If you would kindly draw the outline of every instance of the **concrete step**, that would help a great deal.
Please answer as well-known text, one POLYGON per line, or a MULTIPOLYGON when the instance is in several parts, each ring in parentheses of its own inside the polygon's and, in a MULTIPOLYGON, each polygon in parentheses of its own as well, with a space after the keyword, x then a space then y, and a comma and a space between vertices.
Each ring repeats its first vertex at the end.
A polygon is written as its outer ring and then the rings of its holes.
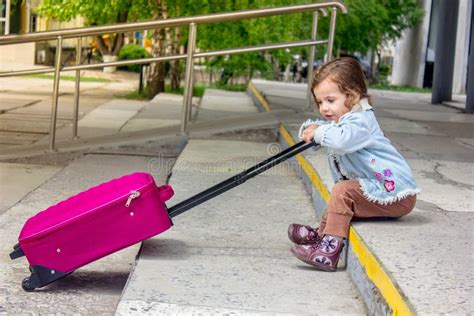
MULTIPOLYGON (((128 132, 123 133, 64 141, 57 141, 55 149, 57 153, 81 150, 88 150, 108 146, 113 146, 128 145, 136 143, 168 138, 174 138, 181 134, 179 125, 171 125, 158 128, 128 132)), ((255 113, 257 114, 236 115, 226 119, 221 119, 206 121, 200 121, 189 124, 189 137, 199 138, 208 137, 214 134, 250 129, 266 127, 276 128, 279 123, 278 119, 271 113, 255 113)), ((49 152, 49 144, 42 144, 8 147, 3 150, 0 154, 0 160, 34 156, 47 153, 49 152)), ((89 134, 97 130, 100 134, 100 129, 89 128, 89 134)))
POLYGON ((0 201, 0 215, 19 201, 30 192, 46 181, 61 169, 61 166, 56 166, 32 164, 6 163, 0 163, 0 191, 2 197, 0 201))
MULTIPOLYGON (((287 238, 287 228, 290 223, 314 221, 314 214, 309 197, 300 181, 293 173, 289 165, 282 164, 215 198, 190 210, 174 219, 174 226, 168 231, 144 242, 140 255, 117 309, 116 315, 197 314, 260 314, 264 315, 341 314, 364 314, 366 310, 348 276, 345 272, 327 273, 309 269, 294 258, 289 249, 291 244, 287 238)), ((223 140, 196 140, 192 139, 177 160, 173 169, 170 183, 176 192, 172 200, 166 203, 170 206, 226 179, 268 157, 276 144, 223 140)))
MULTIPOLYGON (((68 124, 58 129, 56 135, 55 151, 59 153, 73 151, 94 149, 105 146, 118 146, 159 139, 174 137, 181 134, 180 129, 183 97, 179 95, 162 93, 158 95, 150 102, 123 100, 118 99, 109 101, 97 107, 84 116, 79 122, 78 131, 79 139, 72 139, 72 125, 68 124)), ((218 134, 264 127, 274 128, 280 122, 276 115, 265 113, 257 113, 256 109, 249 106, 252 102, 250 98, 240 91, 228 96, 228 92, 210 89, 203 97, 202 108, 193 107, 193 117, 197 117, 197 111, 201 111, 200 117, 188 124, 188 136, 200 138, 218 134), (222 105, 225 110, 218 110, 218 103, 222 105), (234 101, 230 101, 233 95, 234 101)), ((40 155, 49 152, 49 135, 46 135, 33 145, 3 147, 0 155, 0 159, 10 159, 40 155)), ((49 123, 44 123, 42 131, 49 127, 49 123)), ((32 139, 20 136, 26 143, 32 139)), ((199 100, 195 98, 192 104, 198 104, 199 100)))

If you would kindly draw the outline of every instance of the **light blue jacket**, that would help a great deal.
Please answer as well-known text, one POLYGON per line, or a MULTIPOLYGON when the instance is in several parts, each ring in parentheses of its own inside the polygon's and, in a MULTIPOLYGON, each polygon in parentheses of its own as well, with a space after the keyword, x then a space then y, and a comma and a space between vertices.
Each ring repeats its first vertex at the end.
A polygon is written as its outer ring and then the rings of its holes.
POLYGON ((328 158, 331 172, 335 182, 347 179, 357 179, 365 196, 369 201, 388 204, 419 193, 416 183, 409 166, 402 156, 384 135, 376 119, 374 112, 367 99, 362 99, 351 111, 341 116, 338 123, 321 120, 308 120, 301 126, 299 135, 301 139, 302 132, 308 125, 315 124, 319 125, 314 134, 314 141, 328 148, 328 158))

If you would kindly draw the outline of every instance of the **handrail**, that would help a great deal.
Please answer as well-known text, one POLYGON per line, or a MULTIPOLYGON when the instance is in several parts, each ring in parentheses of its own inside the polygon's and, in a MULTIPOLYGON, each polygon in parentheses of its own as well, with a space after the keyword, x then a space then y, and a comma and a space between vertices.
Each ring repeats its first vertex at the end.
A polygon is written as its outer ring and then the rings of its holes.
POLYGON ((60 35, 63 39, 81 36, 90 36, 111 33, 118 33, 148 29, 175 27, 185 25, 192 23, 199 24, 229 21, 234 20, 255 18, 276 15, 306 12, 331 7, 335 7, 341 10, 342 13, 347 13, 347 9, 341 2, 335 1, 328 1, 319 3, 298 5, 283 7, 236 11, 237 12, 222 13, 189 17, 174 18, 163 20, 128 23, 78 28, 74 28, 56 31, 49 31, 20 35, 14 35, 0 36, 0 45, 14 44, 39 41, 54 40, 60 35))
MULTIPOLYGON (((249 47, 234 49, 227 49, 195 53, 193 56, 195 58, 210 57, 222 55, 229 55, 266 50, 301 47, 315 45, 327 44, 329 40, 319 40, 315 41, 309 40, 303 40, 305 41, 300 41, 280 43, 249 47)), ((65 66, 61 68, 61 71, 69 71, 93 69, 107 67, 122 66, 138 64, 148 64, 154 62, 161 62, 188 58, 186 54, 176 55, 144 58, 110 62, 106 62, 94 64, 88 64, 76 66, 65 66)), ((0 72, 0 77, 7 77, 16 75, 37 74, 51 73, 55 71, 55 67, 44 67, 44 68, 5 72, 0 72)))
MULTIPOLYGON (((116 66, 139 64, 146 64, 181 59, 186 59, 186 63, 183 106, 181 124, 181 132, 186 133, 186 125, 191 116, 191 107, 193 84, 193 67, 195 58, 237 54, 240 53, 309 46, 310 47, 308 77, 311 79, 316 45, 327 44, 327 58, 331 60, 335 30, 337 9, 344 13, 348 13, 344 3, 337 1, 327 1, 313 4, 306 4, 283 7, 248 10, 190 17, 184 17, 161 20, 78 28, 34 33, 29 34, 0 36, 0 45, 7 45, 52 40, 56 40, 56 50, 54 67, 5 72, 0 72, 0 77, 29 74, 36 74, 54 72, 53 94, 50 127, 50 150, 54 150, 56 122, 58 102, 60 71, 76 71, 74 107, 73 138, 77 138, 77 121, 79 100, 80 70, 116 66), (86 36, 150 29, 175 27, 184 25, 189 25, 189 33, 187 54, 143 58, 124 61, 108 62, 89 65, 82 65, 76 55, 76 65, 64 67, 61 63, 62 41, 67 38, 77 38, 77 52, 81 51, 82 44, 81 39, 86 36), (313 12, 313 24, 311 30, 311 39, 292 42, 277 43, 257 46, 235 48, 195 53, 197 24, 201 24, 262 17, 303 12, 313 12), (331 8, 329 35, 328 40, 317 40, 317 34, 318 17, 320 12, 326 17, 326 8, 331 8)), ((307 106, 310 106, 310 86, 308 83, 307 92, 307 106)))

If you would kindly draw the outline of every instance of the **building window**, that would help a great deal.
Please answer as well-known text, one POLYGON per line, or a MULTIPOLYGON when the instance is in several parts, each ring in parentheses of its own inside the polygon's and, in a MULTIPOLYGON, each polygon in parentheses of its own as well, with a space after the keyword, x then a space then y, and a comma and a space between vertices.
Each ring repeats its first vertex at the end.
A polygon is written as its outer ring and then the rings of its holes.
POLYGON ((37 15, 35 14, 31 14, 30 19, 30 29, 27 31, 32 32, 36 32, 37 30, 37 15))
POLYGON ((6 1, 1 1, 1 5, 0 20, 0 35, 6 35, 6 25, 7 21, 6 17, 7 13, 7 5, 6 1))

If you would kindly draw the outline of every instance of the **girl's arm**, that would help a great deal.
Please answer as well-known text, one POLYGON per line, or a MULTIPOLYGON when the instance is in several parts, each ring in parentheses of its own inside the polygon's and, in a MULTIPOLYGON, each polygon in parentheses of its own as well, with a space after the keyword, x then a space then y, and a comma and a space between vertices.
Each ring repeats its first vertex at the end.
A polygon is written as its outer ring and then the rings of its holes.
POLYGON ((355 113, 347 115, 339 123, 322 125, 317 128, 314 133, 314 138, 315 142, 320 144, 333 150, 338 154, 342 155, 348 153, 352 153, 370 145, 372 143, 372 139, 368 123, 365 117, 360 113, 355 113))

